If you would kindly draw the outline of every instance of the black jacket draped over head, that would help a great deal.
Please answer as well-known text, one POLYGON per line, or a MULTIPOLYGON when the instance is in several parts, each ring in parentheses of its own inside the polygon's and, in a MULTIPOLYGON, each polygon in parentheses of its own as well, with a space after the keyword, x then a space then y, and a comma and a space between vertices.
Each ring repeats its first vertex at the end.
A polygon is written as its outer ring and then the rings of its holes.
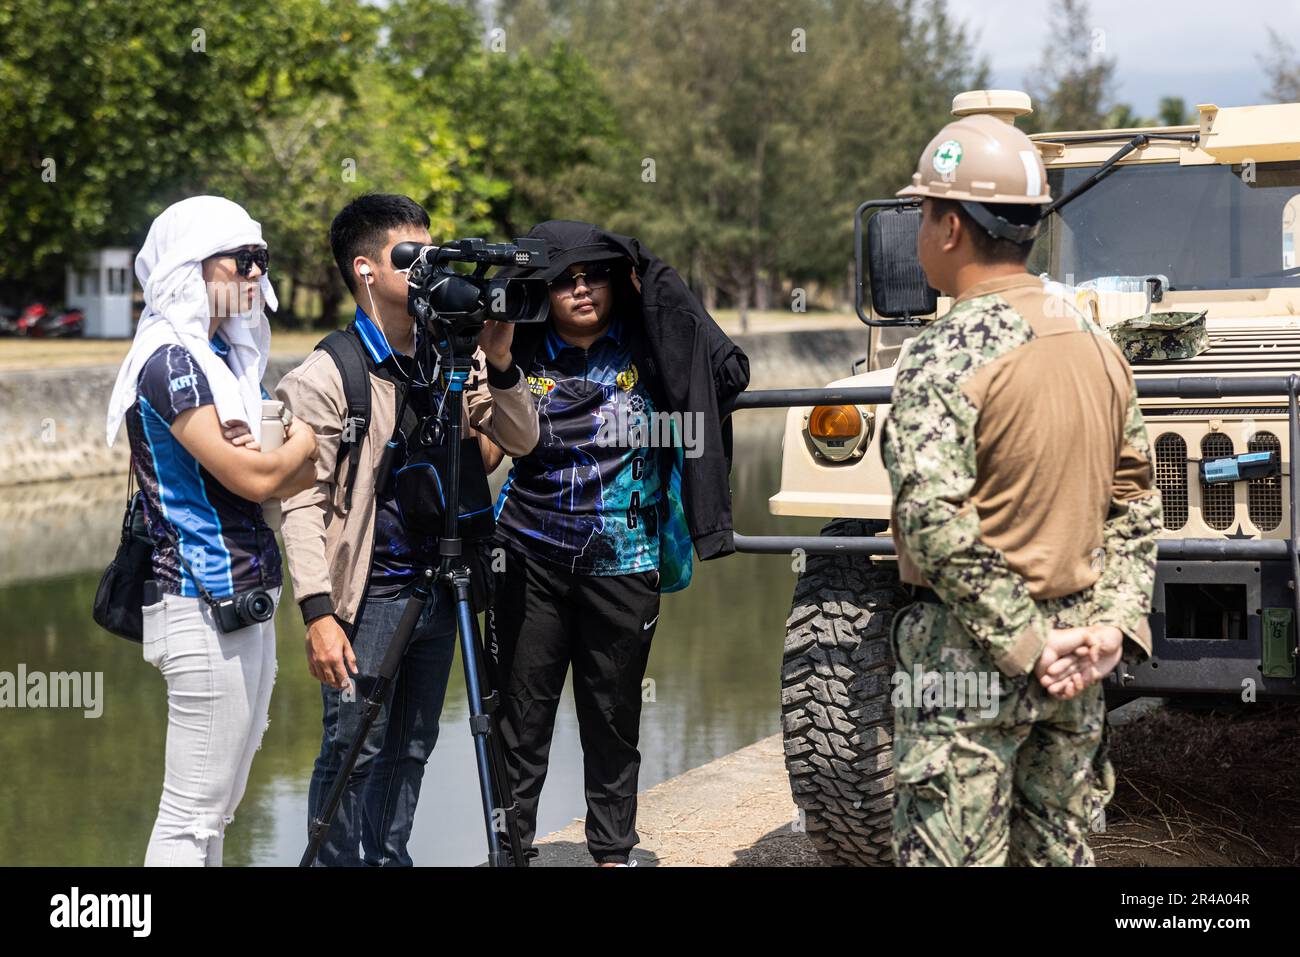
MULTIPOLYGON (((702 561, 734 552, 732 513, 729 480, 732 452, 731 412, 736 398, 749 383, 749 359, 724 333, 674 269, 647 250, 637 239, 615 234, 589 223, 557 220, 537 224, 527 236, 547 240, 550 264, 530 270, 511 269, 500 274, 553 279, 574 263, 624 259, 631 263, 639 289, 640 317, 623 315, 624 327, 631 332, 632 351, 639 367, 648 375, 652 392, 672 412, 695 415, 700 455, 684 459, 682 482, 683 505, 695 550, 702 561)), ((516 325, 512 349, 514 360, 526 374, 550 322, 516 325)))

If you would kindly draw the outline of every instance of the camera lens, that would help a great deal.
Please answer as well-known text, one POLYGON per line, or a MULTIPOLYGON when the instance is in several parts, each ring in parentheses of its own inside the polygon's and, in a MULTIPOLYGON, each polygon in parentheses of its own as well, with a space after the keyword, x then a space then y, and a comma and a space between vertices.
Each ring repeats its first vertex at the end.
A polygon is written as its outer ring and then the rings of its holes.
POLYGON ((418 443, 425 448, 433 448, 442 445, 442 423, 436 415, 429 415, 420 424, 418 432, 418 443))
POLYGON ((270 595, 262 590, 257 590, 245 595, 244 608, 246 617, 253 621, 261 622, 270 619, 274 611, 274 603, 270 595))

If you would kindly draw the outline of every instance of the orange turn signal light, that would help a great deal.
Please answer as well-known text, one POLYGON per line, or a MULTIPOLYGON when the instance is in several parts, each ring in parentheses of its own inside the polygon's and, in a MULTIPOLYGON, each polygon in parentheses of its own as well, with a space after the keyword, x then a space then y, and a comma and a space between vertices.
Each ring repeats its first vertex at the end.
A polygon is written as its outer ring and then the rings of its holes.
POLYGON ((810 415, 808 427, 809 433, 813 438, 824 440, 857 438, 862 432, 862 417, 856 406, 852 405, 815 406, 810 415))

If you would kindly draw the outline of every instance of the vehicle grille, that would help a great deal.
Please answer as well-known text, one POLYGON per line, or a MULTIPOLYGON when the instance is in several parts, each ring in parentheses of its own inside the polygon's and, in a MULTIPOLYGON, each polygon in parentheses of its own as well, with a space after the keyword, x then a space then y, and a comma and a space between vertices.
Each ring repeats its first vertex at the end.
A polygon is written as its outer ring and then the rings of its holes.
POLYGON ((1176 530, 1185 525, 1188 518, 1187 460, 1186 444, 1182 437, 1174 433, 1164 433, 1156 440, 1155 447, 1156 466, 1155 471, 1155 481, 1162 497, 1164 524, 1167 529, 1176 530))
MULTIPOLYGON (((1248 508, 1251 521, 1262 531, 1268 531, 1276 528, 1281 523, 1282 515, 1281 475, 1249 480, 1248 486, 1248 508)), ((1257 432, 1248 441, 1248 452, 1280 452, 1280 441, 1274 434, 1267 432, 1257 432)))
MULTIPOLYGON (((1200 486, 1202 505, 1202 515, 1206 524, 1213 529, 1224 531, 1232 527, 1235 518, 1234 497, 1234 483, 1206 484, 1202 479, 1200 486)), ((1234 452, 1232 441, 1230 437, 1220 432, 1213 432, 1204 436, 1201 442, 1201 453, 1203 461, 1232 456, 1234 452)))

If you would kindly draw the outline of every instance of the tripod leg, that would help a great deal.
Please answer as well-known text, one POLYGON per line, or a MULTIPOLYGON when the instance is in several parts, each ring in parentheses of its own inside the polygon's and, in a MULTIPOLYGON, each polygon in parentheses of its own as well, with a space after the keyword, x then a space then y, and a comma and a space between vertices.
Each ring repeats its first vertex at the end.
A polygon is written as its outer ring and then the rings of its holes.
POLYGON ((299 863, 299 867, 310 867, 314 862, 331 825, 367 737, 386 701, 398 669, 416 625, 429 600, 433 573, 431 569, 426 569, 424 579, 408 600, 380 667, 374 687, 363 703, 360 724, 343 763, 339 769, 320 813, 312 819, 309 829, 309 842, 299 863))
MULTIPOLYGON (((444 527, 438 550, 444 561, 439 571, 450 584, 455 599, 457 626, 465 672, 471 727, 475 748, 491 866, 503 866, 513 862, 518 866, 527 866, 522 857, 516 801, 501 798, 511 790, 498 735, 493 733, 494 717, 489 708, 495 705, 482 695, 481 643, 470 599, 469 569, 463 564, 459 509, 455 505, 460 502, 460 454, 463 392, 472 367, 471 356, 481 323, 472 329, 467 326, 454 331, 465 340, 454 348, 437 346, 441 358, 445 352, 448 360, 445 397, 449 400, 447 437, 449 481, 445 498, 453 506, 444 509, 444 527), (499 834, 503 825, 510 837, 512 854, 502 849, 499 834)), ((444 337, 449 344, 457 337, 453 333, 444 337)))
MULTIPOLYGON (((482 707, 490 722, 487 739, 489 756, 492 764, 496 806, 502 814, 505 833, 511 856, 516 866, 528 867, 528 861, 524 855, 519 820, 519 808, 514 795, 501 732, 499 710, 501 702, 499 689, 495 687, 488 668, 484 644, 477 626, 477 619, 471 616, 474 644, 477 659, 482 707)), ((469 603, 470 586, 467 578, 464 584, 464 600, 469 603)), ((456 595, 462 597, 459 586, 456 595)))
POLYGON ((503 866, 507 863, 498 838, 497 810, 494 806, 495 790, 492 765, 488 751, 487 739, 490 732, 490 720, 482 709, 474 631, 476 624, 468 602, 457 596, 456 607, 457 627, 465 675, 471 727, 475 751, 489 854, 488 863, 492 867, 503 866))
POLYGON ((494 688, 484 705, 492 723, 489 741, 489 753, 494 767, 498 806, 503 809, 505 829, 512 859, 516 866, 528 867, 528 859, 524 856, 519 820, 519 808, 514 796, 509 770, 506 761, 497 710, 501 704, 498 693, 494 688))
POLYGON ((500 710, 502 703, 500 689, 495 686, 486 664, 486 652, 481 635, 476 634, 476 646, 479 652, 481 687, 487 691, 483 701, 485 711, 491 720, 491 732, 489 742, 489 752, 494 766, 498 806, 503 809, 506 835, 511 855, 517 866, 529 866, 523 851, 519 817, 519 807, 514 795, 512 779, 506 759, 505 744, 501 731, 501 719, 500 710))
POLYGON ((469 701, 471 729, 473 733, 483 801, 491 866, 527 866, 522 850, 517 807, 512 795, 499 732, 495 725, 495 693, 485 697, 481 639, 470 601, 468 570, 459 567, 450 575, 455 592, 457 621, 469 701), (503 830, 509 842, 509 851, 503 849, 501 839, 503 830))

